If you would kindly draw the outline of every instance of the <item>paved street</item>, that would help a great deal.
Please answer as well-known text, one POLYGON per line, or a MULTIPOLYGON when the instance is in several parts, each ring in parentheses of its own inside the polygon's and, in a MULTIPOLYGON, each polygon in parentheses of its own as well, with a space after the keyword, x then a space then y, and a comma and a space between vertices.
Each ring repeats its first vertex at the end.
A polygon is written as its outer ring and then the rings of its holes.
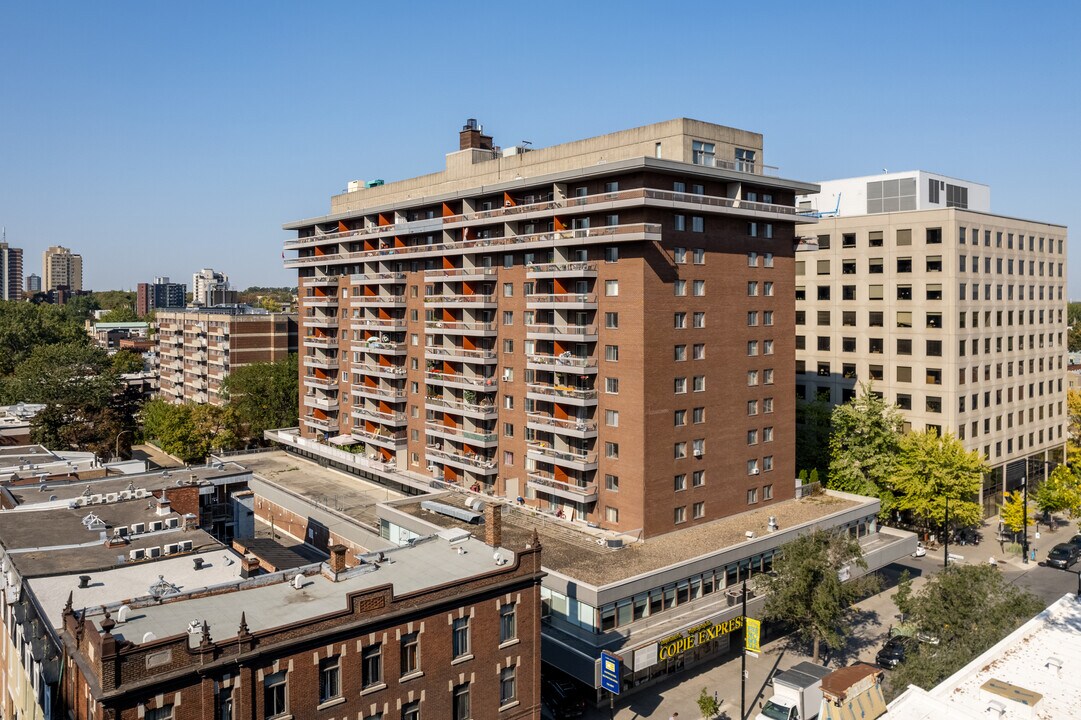
MULTIPOLYGON (((656 685, 616 703, 614 715, 606 708, 587 715, 592 720, 638 720, 644 718, 667 720, 673 712, 679 712, 679 720, 698 720, 701 716, 695 702, 703 688, 716 693, 722 704, 722 711, 734 720, 740 716, 740 660, 738 656, 725 662, 709 663, 686 671, 672 681, 656 685)), ((909 558, 881 570, 886 587, 882 592, 859 603, 856 630, 845 651, 829 659, 830 667, 841 667, 857 661, 873 662, 891 624, 897 622, 897 611, 891 599, 898 576, 906 567, 914 578, 913 589, 919 589, 928 577, 942 568, 943 554, 941 548, 920 559, 909 558)), ((1041 566, 1037 563, 1023 564, 1019 557, 1002 562, 1004 556, 998 543, 993 540, 999 519, 991 518, 983 531, 984 541, 977 546, 950 546, 951 556, 962 556, 965 563, 987 563, 991 557, 995 557, 1004 576, 1011 582, 1030 590, 1049 604, 1063 595, 1077 590, 1079 564, 1069 572, 1041 566)), ((765 644, 758 659, 748 657, 747 710, 750 718, 759 708, 759 700, 769 695, 765 682, 773 668, 786 669, 810 657, 799 653, 785 637, 765 644)), ((1040 539, 1034 539, 1030 528, 1030 547, 1036 551, 1037 560, 1041 561, 1053 545, 1068 540, 1077 530, 1074 522, 1049 533, 1042 527, 1040 539)))

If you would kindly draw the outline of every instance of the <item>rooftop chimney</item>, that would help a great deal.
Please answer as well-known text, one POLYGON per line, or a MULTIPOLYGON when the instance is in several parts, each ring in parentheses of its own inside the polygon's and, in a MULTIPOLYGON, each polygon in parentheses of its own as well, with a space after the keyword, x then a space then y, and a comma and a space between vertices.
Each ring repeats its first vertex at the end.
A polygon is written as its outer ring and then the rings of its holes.
POLYGON ((460 133, 460 150, 471 149, 493 150, 493 141, 492 137, 483 134, 483 128, 475 118, 469 118, 460 133))
POLYGON ((346 570, 346 556, 347 548, 341 544, 335 544, 328 548, 330 555, 329 564, 330 570, 334 573, 340 573, 346 570))
POLYGON ((485 507, 484 511, 485 533, 485 543, 490 546, 496 548, 501 547, 501 505, 497 503, 488 503, 485 507))

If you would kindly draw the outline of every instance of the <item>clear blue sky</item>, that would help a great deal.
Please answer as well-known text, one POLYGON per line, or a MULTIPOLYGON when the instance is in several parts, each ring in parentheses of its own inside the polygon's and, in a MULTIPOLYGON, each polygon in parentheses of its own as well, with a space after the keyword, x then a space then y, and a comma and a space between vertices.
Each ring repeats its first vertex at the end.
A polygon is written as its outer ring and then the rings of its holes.
MULTIPOLYGON (((352 179, 396 179, 441 169, 465 118, 477 117, 502 145, 530 139, 538 147, 684 115, 764 133, 767 163, 780 166, 784 176, 811 181, 917 167, 992 185, 992 208, 999 213, 1081 227, 1079 187, 1081 116, 1081 2, 731 3, 629 2, 142 2, 7 2, 0 4, 0 220, 11 243, 27 250, 27 272, 40 272, 41 249, 63 243, 84 254, 85 284, 94 289, 127 288, 160 274, 190 283, 191 272, 206 265, 227 272, 238 286, 294 284, 295 276, 281 268, 282 222, 327 212, 330 197, 352 179)), ((1081 295, 1081 262, 1071 258, 1070 294, 1081 295)))

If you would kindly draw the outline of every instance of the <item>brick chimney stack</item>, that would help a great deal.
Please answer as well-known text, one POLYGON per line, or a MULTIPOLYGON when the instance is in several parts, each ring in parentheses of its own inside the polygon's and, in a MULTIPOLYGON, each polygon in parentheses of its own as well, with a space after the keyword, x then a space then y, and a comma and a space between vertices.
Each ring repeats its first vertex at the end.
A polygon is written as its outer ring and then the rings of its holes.
POLYGON ((478 123, 476 119, 469 118, 460 133, 460 150, 471 149, 493 150, 493 138, 483 134, 483 128, 478 123))
POLYGON ((330 570, 334 573, 340 573, 346 571, 346 556, 347 548, 341 544, 335 544, 328 548, 330 555, 329 564, 330 570))
POLYGON ((485 544, 495 548, 500 547, 502 543, 501 532, 501 505, 497 503, 490 503, 485 506, 484 513, 485 535, 485 544))

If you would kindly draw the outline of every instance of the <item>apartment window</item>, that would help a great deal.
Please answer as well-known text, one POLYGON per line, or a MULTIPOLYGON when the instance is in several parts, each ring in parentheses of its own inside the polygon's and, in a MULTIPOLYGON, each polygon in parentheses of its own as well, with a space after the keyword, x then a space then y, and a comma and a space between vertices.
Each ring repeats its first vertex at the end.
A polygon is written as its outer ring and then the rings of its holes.
POLYGON ((898 394, 897 396, 896 403, 899 408, 903 410, 912 410, 912 404, 911 395, 907 394, 898 394))
POLYGON ((772 268, 774 265, 774 257, 772 253, 764 253, 763 258, 763 266, 766 268, 772 268))
POLYGON ((695 424, 702 424, 705 420, 705 407, 697 407, 693 408, 692 415, 692 419, 695 424))
POLYGON ((705 312, 693 312, 693 328, 703 328, 705 325, 705 312))
POLYGON ((267 676, 264 680, 264 718, 272 718, 288 714, 288 703, 287 672, 280 672, 267 676))
POLYGON ((928 396, 926 399, 926 411, 932 413, 941 413, 941 398, 939 397, 928 396))
POLYGON ((942 256, 928 256, 925 261, 926 265, 926 270, 929 272, 942 272, 942 256))
POLYGON ((618 443, 612 442, 605 442, 605 457, 611 459, 619 459, 619 447, 618 443))
POLYGON ((604 193, 609 193, 618 192, 619 188, 619 184, 618 181, 610 181, 605 183, 604 188, 604 193))
POLYGON ((806 300, 806 290, 805 286, 795 286, 795 300, 800 301, 806 300))
POLYGON ((680 492, 686 490, 687 486, 687 478, 686 474, 676 474, 673 479, 673 488, 675 492, 680 492))
POLYGON ((700 487, 704 486, 705 478, 705 470, 696 470, 692 472, 692 487, 700 487))
POLYGON ((506 354, 512 354, 513 352, 514 343, 513 339, 504 339, 503 344, 503 352, 506 354))
POLYGON ((897 229, 895 237, 895 242, 897 246, 910 246, 912 243, 912 233, 911 229, 897 229))
POLYGON ((680 193, 686 193, 686 186, 685 182, 677 181, 673 181, 673 192, 680 193))
POLYGON ((618 362, 619 356, 619 347, 615 345, 605 345, 605 360, 611 362, 618 362))
POLYGON ((612 427, 619 427, 619 411, 609 409, 605 411, 606 425, 612 427))
POLYGON ((942 228, 928 228, 926 231, 926 244, 942 244, 942 228))
POLYGON ((758 501, 758 495, 757 488, 752 488, 747 490, 747 504, 756 504, 758 501))
POLYGON ((618 394, 619 390, 619 382, 618 378, 606 377, 605 380, 605 392, 608 394, 618 394))
POLYGON ((751 370, 747 372, 747 386, 758 386, 758 370, 751 370))
POLYGON ((773 319, 773 311, 763 311, 763 325, 767 326, 771 326, 774 324, 773 319))
POLYGON ((747 261, 748 267, 758 267, 758 253, 754 252, 747 252, 747 261))
POLYGON ((898 382, 910 383, 912 375, 910 366, 896 366, 896 377, 898 382))
POLYGON ((829 362, 819 362, 817 365, 817 375, 820 377, 829 377, 831 373, 831 367, 829 362))
POLYGON ((755 399, 747 402, 747 412, 748 416, 754 416, 758 414, 758 403, 755 399))
MULTIPOLYGON (((619 214, 609 214, 605 216, 605 225, 610 227, 619 225, 619 214)), ((615 262, 615 260, 607 260, 606 256, 606 262, 615 262)))
POLYGON ((512 665, 500 670, 500 706, 508 705, 516 699, 516 666, 512 665))
POLYGON ((830 259, 817 260, 817 275, 830 275, 830 259))
POLYGON ((817 336, 817 349, 820 351, 830 351, 831 338, 828 336, 817 336))
POLYGON ((700 233, 704 232, 704 216, 692 216, 692 225, 691 223, 692 232, 700 233))
POLYGON ((912 339, 898 338, 896 344, 896 351, 898 355, 912 355, 912 339))
POLYGON ((377 643, 363 648, 361 660, 362 664, 362 687, 366 688, 382 683, 382 663, 381 644, 377 643))
POLYGON ((413 632, 402 636, 400 644, 401 675, 406 676, 420 670, 419 643, 419 633, 413 632))
POLYGON ((501 606, 500 611, 500 644, 504 643, 517 638, 516 625, 516 603, 506 603, 501 606))
POLYGON ((164 706, 152 709, 148 709, 145 711, 144 720, 172 720, 173 716, 173 704, 165 705, 164 706))
POLYGON ((926 369, 926 378, 927 384, 934 385, 940 385, 942 382, 942 371, 939 369, 926 369))
POLYGON ((687 361, 687 348, 686 344, 674 345, 674 360, 678 362, 687 361))
POLYGON ((471 716, 470 707, 470 694, 469 683, 464 683, 459 685, 454 686, 452 693, 453 697, 452 702, 452 720, 470 720, 471 716))
MULTIPOLYGON (((674 222, 674 230, 679 231, 686 231, 686 216, 682 214, 676 214, 673 216, 674 222)), ((685 255, 685 250, 681 248, 676 249, 678 255, 680 250, 683 250, 685 255)), ((678 259, 677 262, 681 262, 678 259)))
POLYGON ((772 442, 774 438, 774 431, 773 427, 767 427, 763 429, 763 442, 772 442))
POLYGON ((503 325, 508 326, 513 325, 513 311, 503 311, 503 325))
POLYGON ((926 327, 929 328, 939 329, 943 327, 942 320, 942 313, 927 313, 926 318, 926 327))
POLYGON ((338 655, 320 661, 319 668, 320 677, 319 696, 319 702, 324 703, 341 695, 340 670, 340 663, 338 655))
POLYGON ((685 296, 687 293, 687 280, 676 280, 673 285, 674 291, 674 296, 685 296))
POLYGON ((684 409, 674 410, 674 425, 678 427, 683 426, 687 424, 687 418, 686 420, 687 411, 684 409))
POLYGON ((678 377, 674 379, 674 392, 677 394, 682 394, 687 392, 687 377, 678 377))
POLYGON ((692 284, 692 295, 701 297, 705 295, 705 280, 694 280, 692 284))
MULTIPOLYGON (((927 300, 941 300, 943 297, 942 284, 928 284, 926 287, 926 294, 927 300)), ((1001 284, 999 288, 1001 292, 1001 284)))
MULTIPOLYGON (((606 263, 614 263, 618 261, 618 247, 614 246, 604 248, 604 258, 606 263)), ((613 224, 618 224, 618 216, 608 216, 611 218, 616 218, 617 222, 613 224)))
POLYGON ((767 281, 763 283, 764 296, 768 297, 772 297, 774 294, 774 283, 770 281, 767 281))
POLYGON ((926 355, 932 357, 942 357, 942 341, 938 340, 926 340, 926 355))
POLYGON ((883 231, 870 231, 868 234, 868 243, 869 247, 883 247, 884 239, 883 231))
MULTIPOLYGON (((677 264, 686 264, 687 260, 686 258, 687 254, 686 248, 676 247, 674 250, 674 262, 677 264)), ((685 228, 679 227, 680 224, 678 220, 684 216, 677 215, 677 225, 676 229, 681 230, 685 228)))
POLYGON ((605 280, 605 295, 611 297, 619 295, 619 289, 618 280, 605 280))
POLYGON ((896 289, 897 293, 897 300, 912 300, 912 285, 898 285, 896 289))
POLYGON ((618 508, 610 506, 605 506, 605 517, 607 522, 614 523, 618 523, 619 519, 619 513, 618 508))
POLYGON ((758 430, 753 429, 747 431, 747 443, 749 446, 758 444, 758 430))
POLYGON ((772 339, 768 339, 763 342, 763 355, 770 355, 774 354, 774 342, 772 339))
POLYGON ((817 288, 817 299, 821 301, 826 301, 830 300, 830 285, 818 285, 817 288))
POLYGON ((856 337, 842 337, 842 351, 847 353, 856 351, 856 337))
POLYGON ((880 300, 884 299, 884 285, 868 285, 868 300, 880 300))
POLYGON ((678 524, 682 523, 686 521, 686 506, 681 506, 674 509, 674 523, 678 524))
POLYGON ((452 629, 452 657, 455 658, 463 657, 470 654, 470 636, 469 617, 454 619, 452 629))
POLYGON ((912 328, 912 311, 898 311, 896 314, 896 326, 899 328, 912 328))
POLYGON ((698 265, 703 265, 705 261, 705 249, 697 248, 692 250, 692 260, 693 264, 698 265))
POLYGON ((842 299, 847 301, 856 300, 856 285, 846 285, 842 287, 842 299))
POLYGON ((503 283, 503 297, 513 297, 513 283, 507 283, 503 283))
POLYGON ((674 459, 681 459, 686 458, 687 454, 687 442, 679 442, 674 444, 674 459))
POLYGON ((605 312, 605 325, 607 329, 618 329, 619 325, 617 312, 605 312))
POLYGON ((912 261, 911 257, 901 257, 896 260, 898 274, 899 273, 912 273, 912 261))
POLYGON ((713 166, 715 165, 715 144, 696 140, 692 142, 692 162, 695 164, 713 166))
POLYGON ((674 315, 674 327, 677 329, 684 329, 688 326, 686 326, 687 312, 675 312, 674 315))
POLYGON ((692 515, 694 519, 699 519, 705 517, 705 509, 704 502, 695 502, 692 506, 692 515))

